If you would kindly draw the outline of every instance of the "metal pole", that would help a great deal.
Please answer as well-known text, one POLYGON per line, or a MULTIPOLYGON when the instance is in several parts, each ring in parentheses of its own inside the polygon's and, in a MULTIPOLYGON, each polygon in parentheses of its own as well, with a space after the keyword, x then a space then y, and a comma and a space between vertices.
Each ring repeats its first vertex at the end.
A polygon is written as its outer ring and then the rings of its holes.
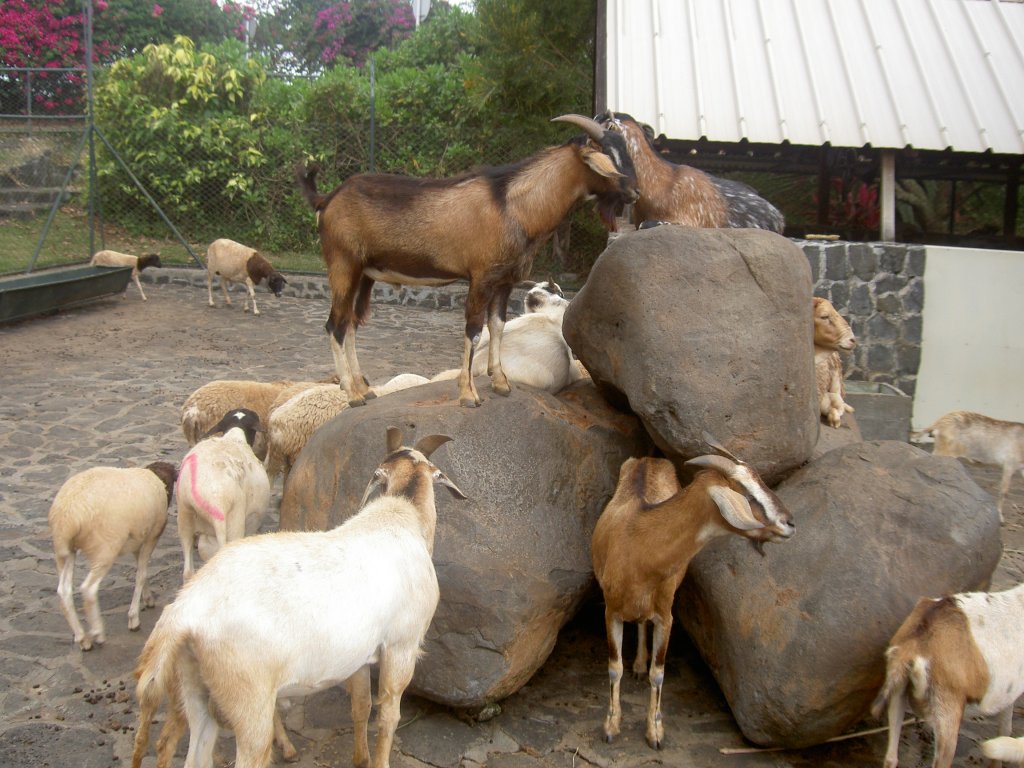
POLYGON ((375 163, 375 67, 372 55, 369 60, 370 70, 370 138, 369 161, 369 172, 376 172, 375 163))
POLYGON ((96 187, 97 181, 94 131, 95 129, 93 95, 93 15, 92 0, 83 0, 83 12, 85 47, 86 88, 87 107, 86 112, 86 130, 88 134, 89 160, 88 224, 89 228, 89 259, 95 252, 95 219, 96 187))

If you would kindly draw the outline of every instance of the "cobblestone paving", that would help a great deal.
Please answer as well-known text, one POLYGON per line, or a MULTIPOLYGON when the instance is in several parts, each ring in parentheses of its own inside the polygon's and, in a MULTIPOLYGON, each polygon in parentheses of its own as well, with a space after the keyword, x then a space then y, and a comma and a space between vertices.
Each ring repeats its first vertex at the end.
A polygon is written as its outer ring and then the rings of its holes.
MULTIPOLYGON (((94 767, 128 764, 136 717, 131 669, 159 611, 143 611, 141 632, 129 633, 125 617, 134 579, 134 562, 124 557, 106 577, 100 592, 109 641, 89 654, 78 651, 57 606, 55 570, 45 517, 54 494, 69 475, 97 465, 141 465, 159 459, 178 462, 187 448, 179 427, 179 406, 193 389, 215 378, 317 379, 333 372, 323 327, 328 303, 314 281, 279 300, 260 291, 261 318, 242 313, 240 293, 233 307, 206 307, 206 289, 195 280, 174 280, 148 286, 145 304, 130 285, 127 296, 0 328, 0 741, 0 766, 94 767)), ((605 650, 599 598, 594 598, 563 631, 551 659, 524 689, 501 703, 501 713, 482 723, 415 697, 406 697, 391 764, 399 767, 636 766, 654 764, 708 766, 880 766, 886 737, 877 735, 808 750, 724 756, 718 748, 745 745, 714 682, 680 631, 673 639, 665 687, 666 748, 655 754, 643 742, 644 685, 629 680, 623 685, 624 732, 612 746, 598 736, 606 704, 605 650)), ((459 364, 462 313, 378 304, 359 341, 361 359, 372 382, 406 370, 428 374, 459 364)), ((351 729, 345 693, 336 688, 294 703, 285 717, 305 768, 351 763, 351 729)), ((1024 556, 1021 527, 1024 491, 1017 477, 1007 509, 1006 554, 994 581, 1001 588, 1020 580, 1024 556)), ((170 602, 180 582, 180 553, 172 518, 151 563, 150 580, 160 607, 170 602)), ((974 739, 995 735, 990 722, 970 722, 963 728, 956 766, 981 764, 974 739)), ((919 727, 905 729, 901 765, 930 764, 930 737, 919 727)), ((991 492, 998 479, 994 469, 971 468, 980 485, 991 492)), ((230 764, 234 746, 226 735, 219 746, 220 764, 230 764)), ((80 558, 76 582, 85 577, 80 558)))

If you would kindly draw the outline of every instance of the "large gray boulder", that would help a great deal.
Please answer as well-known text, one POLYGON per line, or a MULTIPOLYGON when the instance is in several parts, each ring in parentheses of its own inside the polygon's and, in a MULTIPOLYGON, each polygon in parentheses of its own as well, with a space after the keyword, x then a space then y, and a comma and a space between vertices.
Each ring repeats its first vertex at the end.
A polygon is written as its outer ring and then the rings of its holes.
POLYGON ((919 597, 985 588, 1001 556, 1000 523, 991 497, 977 486, 958 461, 930 455, 906 443, 889 441, 852 444, 829 451, 775 488, 797 523, 797 534, 782 545, 768 547, 763 559, 746 543, 732 537, 712 543, 693 561, 676 600, 676 614, 713 672, 745 737, 759 745, 801 747, 818 743, 844 732, 864 717, 884 678, 884 649, 919 597))
POLYGON ((720 439, 731 451, 756 467, 766 481, 773 482, 809 459, 817 439, 818 424, 811 317, 812 285, 808 261, 799 248, 782 236, 762 230, 700 229, 678 226, 664 226, 620 235, 598 258, 587 281, 567 309, 562 330, 567 341, 609 399, 636 412, 657 445, 671 457, 687 459, 707 451, 700 435, 706 430, 720 439))
POLYGON ((525 684, 551 653, 560 627, 573 616, 593 580, 589 546, 596 520, 613 493, 621 463, 630 456, 645 453, 651 446, 637 419, 609 408, 590 382, 579 383, 556 396, 517 385, 509 397, 488 396, 489 386, 482 377, 477 386, 487 400, 477 410, 460 407, 453 382, 438 382, 395 393, 342 413, 315 433, 291 471, 281 505, 281 528, 315 530, 337 526, 355 511, 369 479, 384 454, 386 426, 400 426, 408 445, 429 434, 442 433, 454 438, 431 457, 470 498, 465 501, 454 500, 442 489, 437 490, 437 529, 433 554, 442 595, 410 690, 443 704, 469 708, 506 697, 525 684))

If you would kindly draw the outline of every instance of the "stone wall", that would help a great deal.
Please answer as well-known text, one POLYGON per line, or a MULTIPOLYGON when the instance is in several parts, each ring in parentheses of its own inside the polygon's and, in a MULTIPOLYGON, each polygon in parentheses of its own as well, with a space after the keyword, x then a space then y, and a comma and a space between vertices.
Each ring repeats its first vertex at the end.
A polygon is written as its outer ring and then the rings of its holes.
POLYGON ((815 295, 827 298, 850 323, 857 337, 857 346, 851 353, 842 353, 846 379, 892 384, 910 396, 914 396, 921 355, 924 291, 925 247, 921 245, 890 243, 821 242, 797 240, 810 262, 815 295))

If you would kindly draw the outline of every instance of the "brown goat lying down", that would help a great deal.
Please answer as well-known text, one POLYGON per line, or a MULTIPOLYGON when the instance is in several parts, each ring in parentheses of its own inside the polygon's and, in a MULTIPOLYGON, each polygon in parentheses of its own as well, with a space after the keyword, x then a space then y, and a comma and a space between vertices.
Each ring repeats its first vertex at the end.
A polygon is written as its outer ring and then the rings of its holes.
POLYGON ((593 196, 607 228, 614 229, 614 213, 637 197, 635 177, 622 137, 577 114, 555 118, 581 127, 587 134, 541 152, 514 165, 482 168, 450 179, 431 179, 379 174, 356 174, 326 196, 318 193, 315 186, 316 166, 297 168, 298 185, 316 213, 322 250, 332 292, 332 305, 327 327, 339 379, 351 405, 362 405, 372 394, 356 359, 355 329, 367 320, 373 281, 412 285, 445 285, 462 278, 470 281, 465 310, 464 360, 459 378, 459 399, 464 407, 481 404, 471 376, 473 348, 486 322, 490 332, 488 367, 494 392, 507 395, 511 388, 501 366, 499 352, 509 295, 515 283, 528 276, 534 254, 579 200, 593 196))

